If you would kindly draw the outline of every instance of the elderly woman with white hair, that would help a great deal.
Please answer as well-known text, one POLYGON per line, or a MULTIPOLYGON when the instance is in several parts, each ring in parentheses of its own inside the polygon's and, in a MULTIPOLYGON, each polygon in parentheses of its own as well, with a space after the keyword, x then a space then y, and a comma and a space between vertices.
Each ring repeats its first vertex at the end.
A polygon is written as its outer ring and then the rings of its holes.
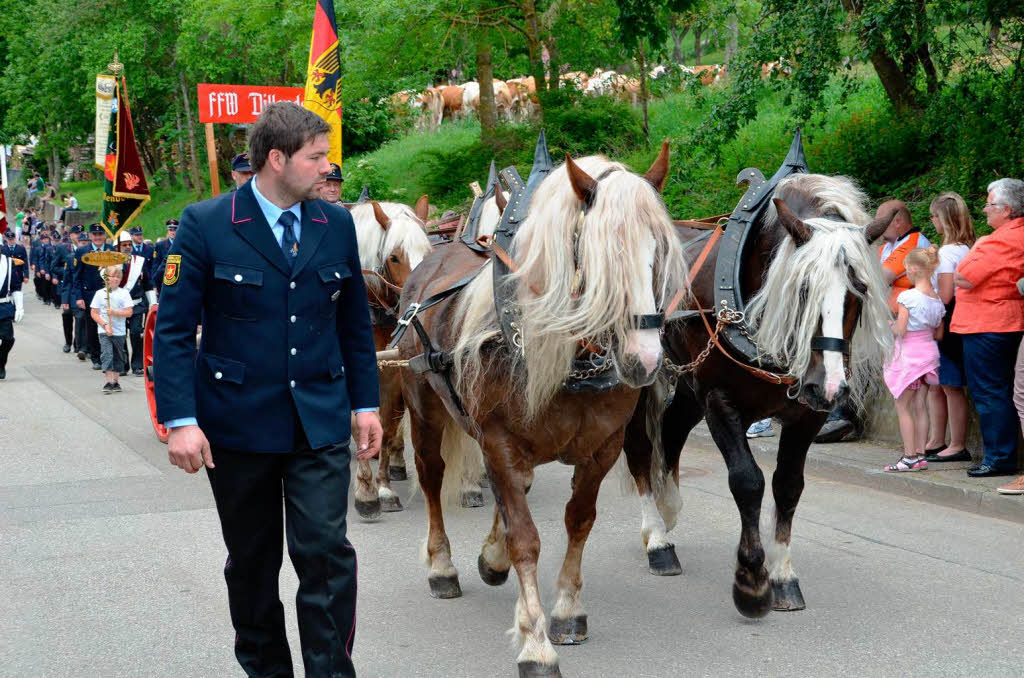
POLYGON ((1018 418, 1013 399, 1015 365, 1024 329, 1024 299, 1017 287, 1017 282, 1024 274, 1024 182, 1016 179, 1004 178, 990 183, 984 212, 994 233, 979 239, 957 267, 954 279, 958 289, 951 330, 962 335, 966 377, 980 420, 984 450, 983 458, 966 472, 973 477, 1012 475, 1018 470, 1016 457, 1018 418))

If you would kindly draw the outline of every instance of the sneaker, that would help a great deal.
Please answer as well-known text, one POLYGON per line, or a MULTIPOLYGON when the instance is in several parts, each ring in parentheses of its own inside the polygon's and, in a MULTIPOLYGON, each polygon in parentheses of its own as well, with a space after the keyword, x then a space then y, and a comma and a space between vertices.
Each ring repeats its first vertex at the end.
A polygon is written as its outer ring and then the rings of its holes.
POLYGON ((1024 476, 1021 476, 1012 482, 998 488, 998 493, 1006 495, 1024 495, 1024 476))
POLYGON ((111 392, 115 393, 119 393, 122 392, 122 388, 119 383, 116 383, 116 382, 111 384, 111 392))
POLYGON ((112 393, 112 386, 114 386, 110 383, 105 383, 102 389, 103 394, 108 394, 112 393))
POLYGON ((86 355, 85 351, 79 350, 77 353, 77 358, 81 361, 85 361, 86 359, 86 355))
POLYGON ((748 429, 745 436, 750 439, 760 437, 773 437, 775 434, 771 426, 771 418, 767 418, 753 423, 748 429))
POLYGON ((62 351, 65 353, 70 353, 71 349, 71 345, 66 344, 62 347, 62 351))
POLYGON ((144 371, 141 369, 134 369, 136 370, 132 370, 132 374, 135 376, 139 377, 144 376, 144 371))
POLYGON ((97 362, 93 362, 95 363, 92 363, 92 369, 97 371, 101 369, 101 364, 97 362))

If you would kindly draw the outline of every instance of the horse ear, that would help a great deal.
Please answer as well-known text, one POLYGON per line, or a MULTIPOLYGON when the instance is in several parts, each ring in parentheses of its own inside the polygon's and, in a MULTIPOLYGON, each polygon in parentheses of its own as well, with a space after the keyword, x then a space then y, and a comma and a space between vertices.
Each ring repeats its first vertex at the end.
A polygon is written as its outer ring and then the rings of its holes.
POLYGON ((670 154, 669 145, 667 138, 663 143, 659 154, 649 169, 644 175, 644 178, 661 194, 669 169, 669 158, 670 154))
POLYGON ((898 213, 898 209, 893 209, 889 211, 879 210, 875 217, 865 228, 865 237, 869 245, 879 238, 885 231, 898 213))
POLYGON ((415 215, 423 222, 426 222, 429 209, 429 196, 424 193, 417 201, 414 208, 415 215))
POLYGON ((597 186, 597 182, 584 171, 578 167, 567 152, 566 154, 566 165, 571 185, 577 197, 584 205, 589 206, 592 202, 597 186))
POLYGON ((391 220, 386 214, 377 201, 371 201, 372 206, 375 219, 382 228, 385 232, 391 224, 391 220))
POLYGON ((507 200, 504 196, 499 182, 495 182, 494 186, 495 192, 495 201, 501 215, 504 211, 507 205, 507 200))
POLYGON ((801 220, 796 216, 784 201, 778 198, 773 198, 773 202, 776 208, 779 221, 785 229, 795 241, 797 248, 809 241, 812 235, 811 229, 801 220))

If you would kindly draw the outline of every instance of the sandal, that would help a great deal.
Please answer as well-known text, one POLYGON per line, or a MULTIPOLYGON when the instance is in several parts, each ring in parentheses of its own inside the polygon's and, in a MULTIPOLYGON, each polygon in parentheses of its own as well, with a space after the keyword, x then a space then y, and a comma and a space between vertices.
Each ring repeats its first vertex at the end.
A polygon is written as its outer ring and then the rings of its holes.
POLYGON ((895 465, 886 466, 883 471, 890 472, 903 472, 918 471, 927 469, 928 464, 924 457, 920 457, 910 458, 903 455, 895 465))

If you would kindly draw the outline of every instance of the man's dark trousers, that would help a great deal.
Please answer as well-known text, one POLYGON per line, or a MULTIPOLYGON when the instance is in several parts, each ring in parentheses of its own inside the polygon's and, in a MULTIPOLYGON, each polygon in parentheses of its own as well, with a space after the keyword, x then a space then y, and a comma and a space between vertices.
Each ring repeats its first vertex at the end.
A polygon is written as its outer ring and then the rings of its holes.
POLYGON ((356 585, 356 553, 346 536, 347 499, 350 477, 348 442, 312 450, 301 431, 296 434, 295 451, 286 453, 251 453, 212 448, 214 469, 207 469, 229 555, 224 570, 228 588, 231 619, 236 632, 235 655, 249 677, 293 676, 291 656, 286 638, 284 614, 278 586, 282 557, 281 527, 285 527, 289 554, 300 582, 296 600, 299 631, 306 676, 329 678, 355 676, 351 655, 355 627, 356 585), (282 493, 285 518, 282 526, 282 493))
POLYGON ((1013 400, 1013 386, 1016 357, 1023 333, 1018 332, 963 334, 964 364, 968 387, 978 414, 983 441, 984 455, 981 463, 1000 471, 1016 471, 1017 465, 1016 456, 1017 440, 1020 422, 1013 400))
POLYGON ((130 366, 133 371, 139 371, 143 369, 143 345, 144 341, 143 337, 145 314, 144 307, 136 307, 132 316, 127 319, 127 327, 131 352, 130 361, 130 366))

